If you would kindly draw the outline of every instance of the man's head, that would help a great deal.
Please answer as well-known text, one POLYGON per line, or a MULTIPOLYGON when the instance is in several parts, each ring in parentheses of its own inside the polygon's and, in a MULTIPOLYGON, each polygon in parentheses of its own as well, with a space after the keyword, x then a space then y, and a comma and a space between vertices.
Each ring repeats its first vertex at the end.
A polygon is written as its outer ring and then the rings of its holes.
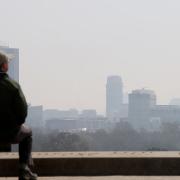
POLYGON ((1 52, 0 53, 0 72, 2 72, 6 73, 8 71, 9 65, 8 67, 9 61, 9 59, 7 55, 1 52))

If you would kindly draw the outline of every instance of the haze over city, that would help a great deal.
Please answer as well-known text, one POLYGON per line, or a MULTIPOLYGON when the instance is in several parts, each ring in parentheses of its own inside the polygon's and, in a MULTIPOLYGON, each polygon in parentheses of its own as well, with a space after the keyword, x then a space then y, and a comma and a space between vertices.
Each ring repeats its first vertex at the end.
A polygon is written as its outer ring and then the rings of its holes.
POLYGON ((20 81, 27 98, 29 102, 35 105, 43 104, 45 108, 57 108, 61 109, 76 108, 80 109, 93 108, 101 113, 105 113, 105 88, 107 75, 121 75, 124 85, 124 92, 130 92, 134 89, 145 87, 154 90, 157 95, 159 104, 167 104, 173 97, 180 97, 180 84, 178 80, 180 76, 179 66, 180 52, 180 37, 179 33, 180 29, 180 2, 177 0, 153 0, 149 1, 139 0, 128 0, 124 1, 118 0, 75 0, 35 0, 28 1, 18 0, 13 1, 7 0, 0 0, 2 6, 0 6, 0 20, 1 24, 0 35, 0 39, 4 42, 8 42, 11 47, 15 47, 20 49, 20 81))

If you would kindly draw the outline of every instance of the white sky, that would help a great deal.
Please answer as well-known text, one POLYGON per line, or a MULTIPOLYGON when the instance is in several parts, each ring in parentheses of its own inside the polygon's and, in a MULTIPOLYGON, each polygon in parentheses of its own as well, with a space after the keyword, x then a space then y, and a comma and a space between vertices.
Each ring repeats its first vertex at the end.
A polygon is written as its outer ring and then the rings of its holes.
POLYGON ((180 1, 178 0, 0 0, 0 40, 9 42, 10 46, 20 48, 20 69, 21 83, 24 91, 29 102, 35 105, 42 104, 47 108, 57 108, 61 109, 76 108, 80 109, 87 108, 96 108, 101 114, 105 109, 105 91, 106 77, 109 75, 121 75, 125 86, 125 91, 129 92, 133 89, 145 87, 155 90, 158 97, 159 103, 167 103, 172 97, 180 97, 180 1))

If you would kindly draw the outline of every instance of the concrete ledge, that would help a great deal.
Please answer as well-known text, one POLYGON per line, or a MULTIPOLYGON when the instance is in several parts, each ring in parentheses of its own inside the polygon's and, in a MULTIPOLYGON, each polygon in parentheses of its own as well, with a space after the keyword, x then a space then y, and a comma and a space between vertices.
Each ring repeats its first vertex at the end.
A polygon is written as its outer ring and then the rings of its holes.
MULTIPOLYGON (((180 176, 76 176, 72 177, 66 176, 60 176, 58 177, 39 177, 38 180, 179 180, 180 178, 180 176)), ((3 177, 1 178, 0 176, 0 180, 17 180, 17 177, 8 177, 10 178, 3 177)))
MULTIPOLYGON (((33 155, 36 165, 35 169, 37 173, 41 176, 94 176, 113 175, 146 176, 152 175, 155 176, 166 175, 170 176, 180 175, 180 152, 86 152, 68 153, 63 152, 59 153, 34 153, 33 155)), ((17 176, 18 158, 17 153, 0 153, 0 177, 9 176, 17 176)))

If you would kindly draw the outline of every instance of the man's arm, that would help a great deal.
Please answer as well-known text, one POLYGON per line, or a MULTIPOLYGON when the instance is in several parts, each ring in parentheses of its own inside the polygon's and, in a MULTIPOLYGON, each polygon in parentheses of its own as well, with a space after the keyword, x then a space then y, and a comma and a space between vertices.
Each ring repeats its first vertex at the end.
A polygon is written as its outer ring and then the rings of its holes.
POLYGON ((14 98, 14 109, 16 120, 17 125, 22 125, 24 123, 27 116, 28 106, 24 95, 22 91, 20 85, 17 90, 16 88, 16 90, 14 98))

